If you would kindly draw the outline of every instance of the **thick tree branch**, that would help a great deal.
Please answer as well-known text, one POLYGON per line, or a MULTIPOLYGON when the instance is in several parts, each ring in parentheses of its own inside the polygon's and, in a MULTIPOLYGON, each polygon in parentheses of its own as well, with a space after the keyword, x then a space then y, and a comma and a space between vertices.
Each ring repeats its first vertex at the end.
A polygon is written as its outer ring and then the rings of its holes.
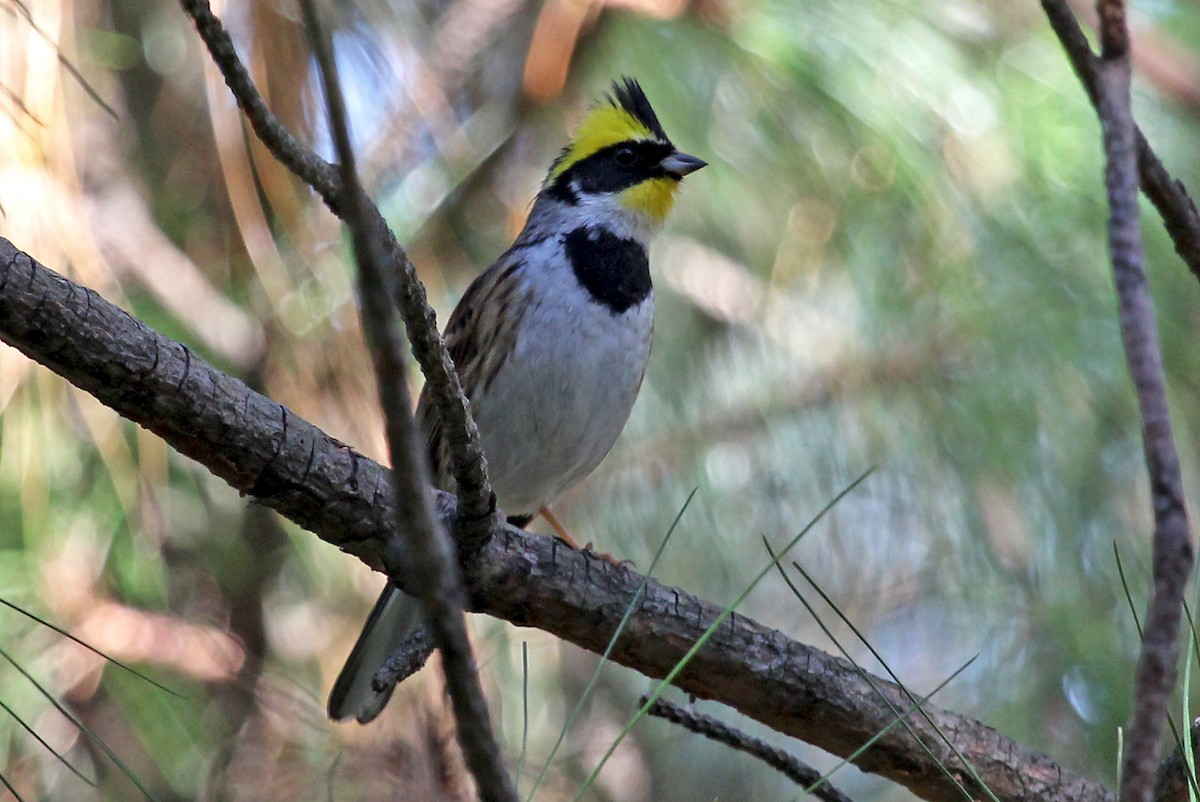
MULTIPOLYGON (((382 239, 386 257, 386 270, 397 277, 396 299, 416 360, 424 375, 438 414, 442 416, 451 458, 451 467, 462 504, 462 520, 456 528, 460 546, 471 552, 490 535, 494 506, 486 465, 475 426, 458 377, 413 264, 376 207, 367 200, 362 212, 382 239)), ((321 159, 292 136, 267 107, 237 55, 232 41, 206 0, 180 0, 185 12, 192 18, 201 37, 256 134, 281 163, 316 190, 336 216, 346 217, 348 197, 337 169, 321 159)))
MULTIPOLYGON (((404 550, 403 538, 389 539, 397 504, 386 469, 331 438, 303 419, 205 363, 186 347, 155 332, 92 292, 46 269, 0 238, 0 338, 151 431, 234 487, 380 570, 385 550, 404 550)), ((720 701, 769 726, 844 757, 894 722, 893 712, 851 665, 735 614, 731 616, 675 681, 679 688, 698 697, 720 701)), ((548 539, 505 526, 463 565, 471 609, 538 629, 600 654, 642 585, 644 577, 548 539)), ((994 794, 1005 802, 1113 802, 1109 792, 969 718, 926 704, 924 710, 974 766, 994 794)), ((652 677, 664 677, 718 616, 722 608, 651 580, 610 658, 652 677)), ((895 727, 855 762, 860 768, 888 777, 928 800, 960 801, 960 793, 936 762, 962 774, 956 758, 921 716, 909 715, 912 732, 895 727), (913 738, 924 739, 934 757, 925 753, 913 738)), ((911 710, 911 704, 896 685, 875 677, 874 682, 898 709, 911 710)), ((454 497, 439 492, 435 503, 444 521, 454 520, 454 497)))
POLYGON ((464 617, 465 597, 455 546, 445 528, 435 519, 429 492, 430 477, 414 418, 405 370, 405 344, 396 318, 394 277, 385 270, 386 255, 378 229, 372 226, 365 210, 369 203, 358 180, 343 97, 332 49, 311 0, 302 0, 301 7, 324 87, 329 121, 341 169, 341 179, 345 192, 345 222, 349 228, 358 269, 358 294, 362 311, 362 323, 376 373, 378 394, 383 411, 397 508, 393 531, 405 533, 409 548, 406 563, 388 566, 391 576, 407 575, 417 588, 426 623, 442 656, 441 664, 455 717, 455 734, 483 802, 517 802, 517 796, 494 735, 464 617))

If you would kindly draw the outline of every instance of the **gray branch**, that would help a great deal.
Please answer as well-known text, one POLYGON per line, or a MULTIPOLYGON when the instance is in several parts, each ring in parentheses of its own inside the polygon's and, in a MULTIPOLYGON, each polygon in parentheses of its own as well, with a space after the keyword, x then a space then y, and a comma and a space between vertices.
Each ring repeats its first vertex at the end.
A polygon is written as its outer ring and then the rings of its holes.
MULTIPOLYGON (((185 346, 160 335, 103 298, 41 266, 0 237, 0 338, 159 436, 235 488, 381 571, 385 551, 404 552, 405 543, 391 534, 397 504, 387 470, 241 382, 214 369, 185 346)), ((719 629, 674 682, 683 692, 724 703, 783 733, 844 757, 894 722, 894 713, 852 665, 736 614, 719 629)), ((505 526, 463 565, 469 609, 548 632, 590 651, 602 654, 644 578, 550 539, 505 526)), ((894 780, 927 800, 957 802, 962 795, 937 762, 965 778, 957 758, 929 725, 934 722, 971 763, 992 792, 1003 802, 1113 802, 1111 792, 967 717, 926 704, 928 719, 910 714, 911 731, 895 727, 855 761, 860 768, 894 780)), ((651 580, 610 658, 656 679, 665 676, 698 640, 723 608, 651 580)), ((872 678, 893 707, 909 711, 908 697, 886 679, 872 678)), ((455 516, 454 497, 438 492, 434 502, 444 522, 455 516)))
MULTIPOLYGON (((664 719, 716 742, 721 743, 757 758, 786 776, 813 797, 824 802, 854 802, 829 782, 822 782, 821 772, 782 749, 690 707, 686 707, 658 698, 647 710, 647 715, 664 719)), ((649 699, 649 694, 644 694, 639 701, 639 706, 645 705, 649 699)))

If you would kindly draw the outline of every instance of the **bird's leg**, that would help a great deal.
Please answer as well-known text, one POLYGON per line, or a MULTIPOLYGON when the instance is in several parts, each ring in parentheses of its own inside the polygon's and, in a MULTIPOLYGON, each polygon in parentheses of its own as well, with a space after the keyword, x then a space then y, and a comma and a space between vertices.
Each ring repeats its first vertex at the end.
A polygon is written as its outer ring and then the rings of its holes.
POLYGON ((577 550, 582 550, 582 548, 566 529, 553 513, 548 506, 542 506, 539 510, 540 515, 544 518, 554 531, 558 538, 571 547, 577 550))
POLYGON ((620 567, 624 564, 610 554, 594 551, 591 543, 581 547, 552 512, 548 506, 542 506, 539 510, 540 515, 548 522, 558 538, 571 547, 578 551, 586 551, 615 566, 620 567))

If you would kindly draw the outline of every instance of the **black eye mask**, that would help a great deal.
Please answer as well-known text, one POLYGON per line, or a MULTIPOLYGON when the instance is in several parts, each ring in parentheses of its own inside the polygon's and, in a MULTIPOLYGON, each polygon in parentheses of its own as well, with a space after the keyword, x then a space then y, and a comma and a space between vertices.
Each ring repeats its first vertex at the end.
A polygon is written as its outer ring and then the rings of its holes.
POLYGON ((550 188, 551 195, 571 205, 578 203, 577 191, 587 194, 615 193, 653 178, 670 178, 677 181, 679 177, 668 172, 661 167, 661 161, 674 152, 674 148, 669 142, 649 141, 642 140, 621 142, 601 149, 581 160, 557 176, 550 188))

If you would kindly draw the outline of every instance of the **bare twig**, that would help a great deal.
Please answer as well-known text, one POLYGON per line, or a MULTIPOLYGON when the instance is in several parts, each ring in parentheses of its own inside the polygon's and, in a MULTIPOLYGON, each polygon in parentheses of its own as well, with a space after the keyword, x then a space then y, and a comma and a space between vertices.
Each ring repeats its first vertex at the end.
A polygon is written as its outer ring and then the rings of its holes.
MULTIPOLYGON (((788 752, 691 708, 681 706, 660 698, 653 703, 647 711, 649 715, 661 718, 722 744, 755 757, 781 772, 795 783, 806 788, 821 780, 821 773, 788 752)), ((839 791, 827 781, 811 792, 815 798, 829 802, 851 802, 850 798, 839 791)), ((649 699, 650 694, 644 694, 639 700, 639 707, 644 706, 649 699)))
MULTIPOLYGON (((1168 173, 1139 128, 1135 127, 1134 132, 1141 189, 1157 209, 1179 255, 1196 277, 1200 280, 1200 215, 1182 183, 1175 179, 1168 173)), ((1042 0, 1042 6, 1093 106, 1098 103, 1099 83, 1099 58, 1095 55, 1066 0, 1042 0)))
POLYGON ((1108 237, 1118 299, 1118 316, 1129 371, 1136 389, 1154 514, 1153 563, 1154 585, 1135 678, 1133 711, 1125 738, 1120 795, 1123 802, 1149 802, 1153 797, 1159 745, 1168 698, 1174 686, 1184 591, 1193 559, 1178 458, 1173 441, 1154 307, 1144 269, 1137 194, 1138 184, 1135 127, 1131 110, 1129 41, 1123 0, 1103 0, 1098 4, 1102 52, 1098 75, 1096 104, 1103 128, 1106 160, 1105 180, 1110 210, 1108 237))
MULTIPOLYGON (((387 470, 329 436, 295 414, 211 367, 186 347, 155 332, 92 292, 41 266, 0 237, 0 338, 90 393, 122 415, 163 437, 169 444, 239 490, 379 570, 384 554, 407 547, 394 533, 396 498, 387 470)), ((908 704, 899 687, 878 677, 867 683, 850 665, 736 614, 726 621, 673 683, 686 693, 722 702, 775 729, 845 757, 886 728, 891 730, 855 759, 857 767, 891 779, 934 802, 961 802, 961 793, 940 767, 957 760, 925 720, 913 719, 914 735, 894 726, 895 714, 875 696, 879 689, 896 705, 908 704), (933 753, 927 754, 913 738, 924 740, 933 753)), ((723 608, 542 537, 534 537, 504 525, 463 567, 471 608, 520 625, 536 627, 597 654, 604 653, 626 610, 634 610, 608 657, 617 663, 661 679, 695 644, 723 608)), ((1002 802, 1113 802, 1107 790, 971 719, 927 704, 921 707, 978 771, 980 777, 1002 802)), ((436 505, 444 522, 456 519, 453 496, 439 492, 436 505)))
POLYGON ((395 296, 394 279, 385 272, 386 253, 376 228, 365 213, 368 202, 359 184, 341 89, 332 49, 311 0, 302 0, 301 6, 325 90, 328 118, 339 160, 344 201, 344 219, 350 230, 357 262, 363 327, 376 372, 380 404, 383 409, 397 505, 394 519, 397 531, 404 531, 409 547, 398 565, 387 565, 389 575, 410 575, 433 638, 442 655, 442 666, 455 717, 457 737, 482 799, 488 802, 517 802, 516 792, 504 766, 493 731, 464 619, 465 595, 454 544, 435 518, 429 492, 429 472, 418 439, 404 368, 405 350, 392 301, 395 296))
POLYGON ((372 687, 378 692, 397 685, 422 668, 436 647, 426 627, 418 627, 377 671, 372 680, 372 687))
MULTIPOLYGON (((451 455, 451 468, 462 503, 460 528, 456 530, 460 548, 469 555, 488 537, 495 520, 494 503, 478 433, 450 357, 436 326, 436 319, 412 263, 375 206, 365 199, 363 209, 371 227, 378 230, 386 255, 386 271, 398 277, 396 297, 416 359, 426 379, 435 406, 444 423, 443 428, 451 455)), ((185 11, 193 20, 199 33, 257 136, 276 158, 319 193, 328 207, 339 216, 345 216, 346 194, 336 168, 322 160, 289 133, 267 107, 237 55, 231 39, 205 0, 180 0, 185 11)))

